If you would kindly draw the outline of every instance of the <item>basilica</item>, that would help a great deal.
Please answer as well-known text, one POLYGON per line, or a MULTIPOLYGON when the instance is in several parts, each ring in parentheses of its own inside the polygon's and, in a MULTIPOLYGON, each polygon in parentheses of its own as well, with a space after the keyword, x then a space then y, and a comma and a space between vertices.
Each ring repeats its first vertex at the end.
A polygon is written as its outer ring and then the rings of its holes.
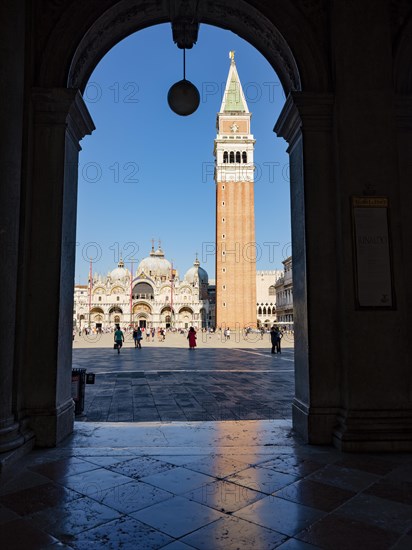
POLYGON ((166 257, 160 245, 156 251, 153 245, 149 255, 139 263, 135 273, 131 273, 120 258, 117 267, 104 276, 98 273, 92 274, 88 285, 76 285, 74 299, 74 330, 82 330, 86 327, 104 330, 119 324, 123 326, 137 325, 143 328, 187 328, 193 325, 197 328, 204 328, 213 325, 214 311, 214 286, 210 285, 207 272, 201 267, 197 258, 182 278, 166 257))
MULTIPOLYGON (((87 285, 76 284, 74 291, 73 329, 80 332, 86 328, 101 330, 113 329, 116 324, 126 327, 132 325, 147 328, 170 328, 183 329, 193 326, 197 329, 216 327, 215 302, 215 282, 201 266, 197 258, 181 279, 179 273, 165 256, 160 244, 156 251, 153 246, 149 256, 141 260, 133 274, 125 266, 124 261, 120 259, 116 268, 105 275, 97 273, 92 274, 87 285)), ((257 301, 256 306, 256 326, 268 328, 275 322, 286 318, 277 316, 276 303, 281 299, 277 296, 285 273, 281 270, 257 271, 256 272, 257 301)), ((293 317, 286 320, 293 322, 293 317)))

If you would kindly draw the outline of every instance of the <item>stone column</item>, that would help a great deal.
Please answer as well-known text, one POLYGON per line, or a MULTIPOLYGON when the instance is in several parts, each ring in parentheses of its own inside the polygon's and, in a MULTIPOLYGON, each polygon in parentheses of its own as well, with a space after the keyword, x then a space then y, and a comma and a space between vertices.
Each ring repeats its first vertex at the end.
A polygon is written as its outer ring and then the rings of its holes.
POLYGON ((21 279, 21 319, 19 339, 21 350, 20 358, 21 388, 19 399, 20 416, 34 430, 37 446, 54 446, 73 430, 73 402, 71 398, 71 374, 72 318, 74 295, 75 244, 79 140, 95 128, 78 89, 50 89, 34 89, 32 95, 32 115, 31 136, 32 164, 28 178, 25 216, 26 220, 21 279))
MULTIPOLYGON (((339 382, 339 363, 338 314, 339 304, 338 281, 338 258, 337 235, 339 220, 337 214, 337 195, 334 174, 333 136, 332 127, 334 100, 332 95, 294 92, 289 95, 274 130, 289 143, 292 222, 293 283, 295 346, 295 397, 292 408, 294 429, 307 441, 314 444, 330 444, 340 401, 339 382)), ((287 306, 288 300, 285 291, 282 302, 287 306)))
POLYGON ((343 298, 340 316, 342 376, 340 380, 341 394, 341 407, 334 435, 335 445, 346 451, 365 451, 372 450, 389 451, 412 450, 412 418, 411 395, 412 374, 409 344, 410 338, 408 300, 408 267, 410 263, 410 209, 405 201, 410 199, 410 169, 405 166, 407 153, 402 154, 402 183, 400 179, 400 155, 408 140, 396 129, 397 101, 394 89, 393 66, 393 38, 389 21, 389 2, 385 0, 365 0, 361 2, 350 2, 335 0, 331 14, 333 30, 333 46, 332 51, 335 83, 336 173, 339 183, 339 196, 341 224, 340 291, 343 298), (358 308, 355 302, 355 265, 350 205, 351 196, 385 196, 389 203, 389 224, 391 252, 392 283, 394 298, 392 309, 376 308, 358 308))
MULTIPOLYGON (((411 156, 412 148, 412 94, 395 97, 395 109, 397 128, 397 143, 399 170, 400 188, 400 198, 401 210, 400 214, 403 231, 404 252, 402 262, 404 272, 405 290, 403 298, 407 315, 405 319, 405 327, 410 327, 410 313, 412 309, 412 254, 410 253, 412 240, 411 206, 412 204, 412 160, 411 156)), ((412 363, 410 349, 405 355, 405 366, 410 373, 412 363)))
POLYGON ((333 0, 331 14, 333 47, 334 97, 305 93, 291 93, 275 128, 289 143, 291 170, 293 265, 296 345, 296 396, 293 406, 294 427, 310 443, 333 443, 340 449, 346 451, 410 451, 412 446, 411 368, 409 322, 411 301, 410 278, 412 273, 410 247, 412 235, 410 213, 412 168, 410 163, 412 106, 410 97, 396 98, 393 86, 392 39, 386 0, 365 0, 359 3, 333 0), (392 280, 394 299, 392 307, 359 307, 356 301, 356 266, 352 222, 351 199, 354 195, 388 198, 392 280), (365 34, 366 28, 374 30, 365 34))
POLYGON ((0 54, 0 133, 1 137, 0 154, 0 248, 1 252, 0 263, 1 296, 0 319, 0 363, 1 367, 0 386, 0 453, 17 448, 25 441, 19 430, 19 425, 16 421, 13 399, 14 388, 16 381, 14 366, 15 356, 16 297, 17 289, 19 231, 20 211, 23 112, 24 100, 24 33, 25 27, 24 0, 6 3, 0 3, 0 31, 2 35, 0 54))

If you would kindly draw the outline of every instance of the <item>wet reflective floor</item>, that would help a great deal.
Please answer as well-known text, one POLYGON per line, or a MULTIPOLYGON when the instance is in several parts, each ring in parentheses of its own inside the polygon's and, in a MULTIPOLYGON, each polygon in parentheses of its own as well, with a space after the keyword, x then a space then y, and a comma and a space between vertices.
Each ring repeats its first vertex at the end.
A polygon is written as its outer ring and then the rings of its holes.
POLYGON ((317 548, 339 550, 404 550, 412 548, 412 456, 408 454, 346 454, 329 447, 315 447, 302 444, 292 435, 290 420, 248 420, 250 421, 147 423, 76 423, 75 432, 56 449, 34 451, 9 468, 1 480, 0 497, 0 548, 7 550, 53 549, 93 549, 244 550, 312 550, 317 548))

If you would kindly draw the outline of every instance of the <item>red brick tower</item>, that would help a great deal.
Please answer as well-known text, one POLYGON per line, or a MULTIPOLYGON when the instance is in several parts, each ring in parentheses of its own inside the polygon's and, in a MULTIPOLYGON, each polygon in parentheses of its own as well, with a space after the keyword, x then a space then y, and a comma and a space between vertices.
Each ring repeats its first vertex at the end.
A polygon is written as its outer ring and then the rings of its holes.
POLYGON ((256 254, 254 208, 254 139, 250 129, 251 114, 248 109, 234 59, 234 52, 229 53, 231 61, 228 77, 220 111, 217 115, 217 136, 214 143, 214 152, 216 159, 215 179, 216 183, 216 326, 233 330, 242 329, 247 326, 256 326, 256 254))

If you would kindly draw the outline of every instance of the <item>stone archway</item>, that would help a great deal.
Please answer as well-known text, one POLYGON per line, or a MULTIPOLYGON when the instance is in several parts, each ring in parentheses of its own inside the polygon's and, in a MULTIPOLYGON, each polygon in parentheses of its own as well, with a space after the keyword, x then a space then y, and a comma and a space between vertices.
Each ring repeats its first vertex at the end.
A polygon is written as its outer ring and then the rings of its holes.
MULTIPOLYGON (((382 321, 377 314, 369 316, 353 308, 354 266, 350 227, 350 195, 366 193, 377 181, 376 192, 391 194, 394 213, 408 229, 392 226, 398 264, 396 284, 406 295, 405 303, 410 304, 410 293, 404 290, 403 269, 410 275, 411 267, 401 265, 400 257, 408 257, 401 243, 409 241, 410 167, 407 163, 410 140, 402 137, 398 146, 392 120, 397 117, 399 134, 410 128, 410 97, 393 97, 393 93, 410 93, 410 39, 406 34, 396 42, 400 47, 394 59, 383 4, 366 0, 360 3, 289 0, 250 2, 246 0, 102 0, 97 3, 45 2, 45 12, 33 16, 33 58, 28 65, 33 78, 22 87, 23 75, 12 72, 13 85, 31 95, 26 99, 8 96, 13 109, 28 120, 24 149, 24 175, 21 241, 9 256, 20 284, 16 339, 25 345, 19 350, 15 394, 24 405, 16 409, 10 396, 13 377, 8 375, 0 388, 8 441, 16 432, 15 422, 9 419, 24 417, 36 433, 38 445, 53 445, 72 430, 72 403, 70 393, 70 358, 78 153, 80 140, 95 128, 80 95, 95 65, 112 46, 127 35, 151 25, 172 21, 176 32, 183 21, 206 23, 233 31, 259 50, 277 72, 288 97, 274 130, 289 143, 294 273, 296 395, 293 405, 294 428, 310 443, 332 443, 347 449, 359 448, 371 438, 379 449, 396 439, 393 416, 406 428, 410 407, 404 388, 397 385, 393 403, 385 390, 385 366, 374 348, 363 345, 381 329, 382 321), (52 344, 40 358, 30 352, 41 338, 42 327, 37 326, 36 314, 45 306, 43 293, 32 294, 27 280, 40 280, 47 291, 47 306, 52 321, 49 327, 52 344), (375 380, 377 370, 380 374, 367 401, 361 380, 375 380), (37 395, 29 391, 39 379, 44 382, 37 395), (370 19, 382 34, 368 34, 370 19), (347 30, 356 33, 356 41, 347 43, 347 30), (371 95, 372 84, 385 93, 371 95), (316 328, 323 326, 322 342, 318 338, 316 328), (389 440, 381 443, 382 425, 389 440), (360 170, 349 163, 356 157, 360 170), (394 191, 402 178, 402 192, 394 191), (347 351, 349 347, 358 351, 349 357, 347 351), (399 76, 403 70, 408 72, 404 79, 399 76), (327 302, 327 310, 318 306, 327 302)), ((408 374, 402 368, 405 312, 400 309, 384 319, 387 331, 397 335, 391 356, 401 379, 408 374)), ((7 203, 18 220, 19 204, 11 194, 7 203)), ((16 145, 23 142, 11 124, 7 131, 16 145)), ((11 145, 3 155, 5 167, 15 154, 11 145)), ((2 352, 12 373, 12 351, 2 352)), ((15 43, 21 60, 27 62, 21 44, 15 43)), ((405 18, 405 32, 410 25, 405 18)))
POLYGON ((114 306, 109 309, 108 313, 109 321, 110 325, 115 325, 123 322, 123 309, 118 306, 114 306))
MULTIPOLYGON (((71 289, 73 280, 76 195, 79 141, 95 129, 81 94, 94 67, 109 49, 128 34, 157 23, 171 21, 175 30, 179 28, 181 13, 170 12, 170 4, 166 0, 141 2, 133 0, 122 0, 116 3, 103 1, 92 5, 85 4, 64 12, 55 24, 44 49, 39 68, 38 86, 33 92, 33 116, 34 122, 32 138, 35 145, 33 175, 33 231, 31 235, 32 249, 49 238, 51 228, 43 223, 47 216, 43 197, 51 192, 49 187, 53 181, 52 191, 60 214, 53 222, 55 239, 48 248, 48 255, 62 260, 56 261, 48 272, 50 289, 57 285, 65 291, 52 306, 61 313, 55 325, 56 346, 68 351, 68 343, 65 338, 65 311, 72 307, 71 289)), ((301 124, 309 108, 308 126, 320 116, 329 119, 333 102, 327 93, 329 80, 327 66, 310 26, 306 24, 298 10, 285 0, 278 2, 273 9, 278 15, 279 28, 261 12, 243 0, 207 0, 198 2, 176 2, 182 10, 196 6, 197 22, 211 24, 234 31, 260 50, 276 70, 286 93, 291 93, 275 130, 287 140, 294 143, 291 178, 297 200, 292 202, 295 241, 306 235, 306 246, 300 243, 294 249, 296 256, 294 263, 297 276, 306 280, 306 247, 312 244, 304 224, 311 216, 301 217, 305 209, 303 202, 303 171, 293 169, 302 165, 303 150, 301 124), (302 45, 292 30, 300 18, 300 37, 305 36, 306 44, 302 45), (312 91, 310 95, 300 91, 305 87, 312 91), (297 63, 296 51, 300 58, 297 63)), ((60 403, 53 413, 64 418, 58 423, 65 426, 56 437, 60 439, 71 429, 70 364, 71 359, 68 352, 55 350, 61 361, 57 368, 61 370, 64 390, 59 392, 60 403)), ((311 145, 320 164, 313 163, 314 169, 306 181, 316 181, 318 190, 325 164, 330 163, 331 150, 330 127, 326 123, 317 134, 311 145)), ((295 304, 300 305, 302 334, 296 341, 303 343, 299 358, 307 357, 307 288, 303 286, 304 292, 295 296, 295 304)), ((304 417, 295 424, 303 426, 307 412, 305 406, 305 388, 295 404, 296 415, 304 417)), ((309 365, 307 358, 300 361, 302 372, 297 374, 305 381, 309 365)), ((39 255, 40 264, 32 266, 35 277, 40 268, 43 277, 44 258, 39 255)), ((37 340, 39 335, 34 330, 28 339, 37 340)), ((328 435, 320 434, 318 439, 330 438, 330 429, 328 435)), ((53 368, 53 355, 51 351, 49 368, 53 368)), ((56 388, 49 387, 47 391, 55 394, 56 388)), ((27 318, 31 322, 31 311, 27 311, 27 318)), ((334 422, 336 414, 332 414, 329 422, 334 422)), ((324 248, 331 248, 330 243, 325 243, 324 248)), ((38 422, 48 422, 43 416, 38 422)), ((57 417, 49 420, 55 423, 57 417)))
POLYGON ((98 307, 95 307, 90 310, 89 319, 89 323, 93 324, 95 327, 98 323, 99 324, 103 323, 104 319, 104 312, 102 308, 98 307))
POLYGON ((175 25, 173 32, 178 35, 181 23, 190 20, 193 25, 204 23, 231 30, 246 40, 264 55, 277 73, 286 92, 305 89, 316 91, 329 89, 330 81, 325 54, 320 48, 313 29, 307 24, 303 13, 288 0, 279 0, 272 8, 272 20, 245 0, 175 0, 173 8, 168 0, 122 0, 114 3, 104 0, 91 9, 84 6, 77 7, 80 24, 73 16, 73 10, 66 10, 61 16, 48 40, 39 69, 39 85, 44 87, 63 86, 84 90, 89 77, 98 62, 115 44, 132 33, 155 24, 170 22, 175 25))
POLYGON ((21 0, 0 4, 4 48, 0 49, 1 64, 7 77, 1 83, 0 125, 4 138, 0 153, 3 179, 0 190, 1 234, 6 240, 7 261, 0 265, 4 302, 0 317, 13 339, 0 347, 0 452, 31 444, 34 432, 38 446, 53 446, 73 430, 73 404, 70 391, 72 318, 78 153, 82 137, 93 131, 93 124, 80 94, 94 66, 119 39, 147 26, 169 21, 213 24, 237 33, 253 45, 270 61, 280 78, 288 98, 275 130, 288 141, 290 157, 296 335, 296 396, 293 409, 294 429, 312 443, 334 443, 346 450, 411 450, 411 374, 408 345, 408 317, 412 301, 410 285, 412 266, 408 247, 412 236, 409 206, 412 202, 410 181, 412 56, 411 9, 409 1, 383 1, 259 0, 101 0, 97 2, 70 2, 66 0, 44 0, 36 7, 21 0), (351 228, 350 196, 378 193, 390 197, 394 268, 394 287, 399 300, 391 311, 360 311, 354 305, 355 269, 351 228), (37 313, 46 309, 50 345, 40 354, 32 353, 43 336, 37 313), (374 341, 384 325, 386 336, 379 350, 374 341), (321 341, 318 337, 319 326, 325 327, 321 341), (37 282, 37 292, 33 292, 32 280, 37 282), (328 303, 327 311, 318 305, 328 303))
POLYGON ((172 318, 172 310, 170 306, 165 306, 161 309, 160 314, 160 320, 161 326, 168 328, 171 326, 172 318))
POLYGON ((190 327, 193 323, 194 312, 193 312, 192 308, 185 306, 178 311, 178 322, 180 327, 182 328, 186 328, 190 327))

